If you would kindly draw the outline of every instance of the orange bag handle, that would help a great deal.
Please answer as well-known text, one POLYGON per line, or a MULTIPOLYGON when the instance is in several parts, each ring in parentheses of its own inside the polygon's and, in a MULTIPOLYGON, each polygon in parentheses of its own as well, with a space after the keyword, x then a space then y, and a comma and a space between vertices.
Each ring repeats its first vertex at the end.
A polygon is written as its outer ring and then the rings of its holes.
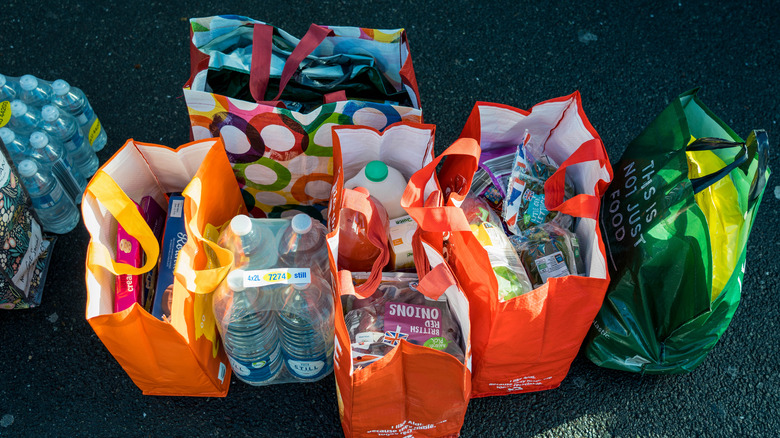
POLYGON ((445 263, 440 263, 432 269, 424 276, 420 277, 417 288, 422 294, 431 299, 438 300, 448 288, 458 284, 450 270, 445 263))
MULTIPOLYGON (((255 22, 253 30, 252 62, 250 68, 250 91, 254 99, 258 102, 266 102, 265 95, 270 79, 270 73, 273 45, 273 26, 255 22)), ((302 61, 308 56, 330 35, 335 35, 332 30, 312 23, 307 32, 292 51, 285 63, 280 80, 278 94, 271 102, 278 101, 287 84, 294 74, 302 61)))
POLYGON ((87 267, 99 266, 105 268, 115 275, 140 275, 149 271, 157 264, 159 253, 159 243, 147 223, 143 218, 134 203, 110 175, 101 169, 93 177, 86 190, 89 193, 107 209, 128 234, 137 239, 146 256, 146 263, 141 267, 136 267, 123 263, 116 262, 108 248, 96 240, 91 240, 89 246, 87 267))
POLYGON ((373 294, 381 281, 382 269, 390 261, 390 251, 385 228, 378 214, 374 214, 376 208, 367 191, 360 187, 354 190, 344 188, 342 195, 342 210, 348 209, 364 216, 368 225, 367 234, 370 242, 380 249, 380 253, 373 265, 368 280, 356 288, 353 285, 350 271, 342 270, 338 272, 342 287, 342 294, 354 294, 366 298, 373 294))
POLYGON ((471 231, 465 215, 461 209, 453 204, 453 198, 464 199, 469 191, 474 174, 477 169, 481 150, 476 140, 471 138, 461 138, 456 141, 441 154, 423 168, 412 175, 402 197, 401 205, 423 231, 445 232, 450 231, 471 231), (437 184, 437 190, 432 191, 426 200, 425 190, 431 180, 437 184), (436 168, 446 157, 441 169, 437 174, 436 168))
POLYGON ((551 211, 557 211, 571 216, 598 219, 600 201, 597 195, 602 189, 601 184, 598 185, 596 195, 579 194, 564 202, 566 168, 572 165, 595 160, 601 163, 609 163, 601 140, 595 138, 585 142, 561 164, 559 168, 545 181, 544 187, 546 208, 551 211))

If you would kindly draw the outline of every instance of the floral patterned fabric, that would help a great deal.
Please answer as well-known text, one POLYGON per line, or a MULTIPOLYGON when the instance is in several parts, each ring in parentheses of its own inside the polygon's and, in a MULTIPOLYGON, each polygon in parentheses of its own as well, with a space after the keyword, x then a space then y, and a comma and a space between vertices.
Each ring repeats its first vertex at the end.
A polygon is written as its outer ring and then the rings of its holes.
POLYGON ((0 272, 0 309, 29 308, 40 304, 52 246, 56 238, 43 236, 31 206, 31 202, 18 178, 14 169, 5 156, 6 152, 3 145, 0 157, 0 242, 0 272))

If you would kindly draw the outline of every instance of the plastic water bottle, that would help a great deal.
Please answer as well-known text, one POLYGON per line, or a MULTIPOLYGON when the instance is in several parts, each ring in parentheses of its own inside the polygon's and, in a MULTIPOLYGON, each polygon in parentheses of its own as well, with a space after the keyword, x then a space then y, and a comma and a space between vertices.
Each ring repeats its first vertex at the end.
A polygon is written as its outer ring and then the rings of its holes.
POLYGON ((4 128, 0 128, 0 138, 13 159, 17 163, 24 159, 28 158, 30 150, 28 143, 23 136, 17 136, 11 129, 3 127, 4 128))
POLYGON ((53 95, 52 87, 44 81, 40 80, 34 76, 27 74, 29 75, 24 75, 19 79, 20 89, 19 97, 25 104, 40 107, 49 103, 53 95))
POLYGON ((305 214, 297 214, 292 218, 290 226, 283 232, 279 247, 280 262, 284 266, 288 267, 303 268, 308 267, 317 270, 316 275, 328 277, 329 271, 329 263, 326 240, 326 227, 318 222, 314 222, 311 217, 305 214))
POLYGON ((0 102, 5 101, 11 101, 17 98, 19 92, 18 83, 4 75, 0 74, 0 102))
POLYGON ((67 193, 76 204, 80 204, 87 183, 85 179, 72 164, 68 156, 59 144, 51 141, 49 137, 42 131, 35 131, 30 137, 30 143, 31 149, 30 156, 43 163, 47 163, 51 168, 51 172, 60 182, 67 193))
POLYGON ((227 279, 227 286, 232 295, 232 303, 222 316, 216 307, 215 312, 219 320, 218 325, 225 349, 234 372, 239 379, 251 385, 261 385, 276 377, 282 366, 281 347, 276 320, 276 312, 272 310, 273 294, 280 286, 259 288, 244 288, 244 271, 239 269, 229 272, 227 279))
POLYGON ((73 230, 80 220, 79 212, 74 202, 65 192, 59 181, 50 174, 43 172, 39 172, 39 168, 34 160, 23 160, 17 165, 23 183, 31 198, 33 206, 45 230, 54 233, 63 234, 73 230))
POLYGON ((234 266, 247 270, 252 270, 265 269, 274 266, 278 260, 278 254, 275 236, 269 228, 254 225, 251 219, 245 215, 237 215, 231 221, 229 227, 232 232, 240 241, 240 245, 235 246, 241 250, 235 253, 234 266))
POLYGON ((40 129, 44 122, 40 111, 34 107, 29 106, 17 98, 11 102, 11 107, 12 115, 9 122, 10 128, 20 135, 29 135, 34 131, 40 129))
POLYGON ((42 114, 44 122, 42 125, 43 130, 53 138, 63 144, 68 154, 80 173, 86 178, 91 177, 97 170, 99 166, 99 160, 93 149, 89 145, 75 119, 68 114, 63 112, 57 107, 53 105, 45 105, 42 109, 42 114))
POLYGON ((344 183, 344 187, 352 189, 359 187, 365 187, 374 198, 381 202, 391 220, 406 215, 406 212, 400 204, 401 199, 407 185, 407 181, 399 171, 381 161, 376 160, 370 162, 354 177, 344 183))
POLYGON ((103 129, 101 124, 83 91, 78 88, 70 86, 67 82, 61 79, 57 79, 52 83, 53 95, 51 102, 63 110, 75 117, 83 131, 88 136, 88 140, 91 146, 96 152, 102 150, 105 146, 107 142, 107 135, 103 129))
POLYGON ((283 357, 287 370, 296 380, 307 381, 316 381, 333 370, 334 326, 334 309, 331 285, 320 276, 312 275, 312 283, 288 285, 285 293, 281 296, 282 302, 279 313, 279 325, 283 357))

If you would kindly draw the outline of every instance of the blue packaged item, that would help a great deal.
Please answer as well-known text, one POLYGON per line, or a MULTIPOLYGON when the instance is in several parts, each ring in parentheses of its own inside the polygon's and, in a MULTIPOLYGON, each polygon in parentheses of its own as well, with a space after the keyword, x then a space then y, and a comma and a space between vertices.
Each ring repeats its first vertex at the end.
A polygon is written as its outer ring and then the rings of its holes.
POLYGON ((184 197, 180 195, 171 195, 169 199, 168 212, 161 244, 160 261, 159 260, 157 283, 155 290, 155 294, 151 310, 152 315, 164 321, 170 321, 174 278, 174 269, 180 251, 187 241, 183 211, 184 197))

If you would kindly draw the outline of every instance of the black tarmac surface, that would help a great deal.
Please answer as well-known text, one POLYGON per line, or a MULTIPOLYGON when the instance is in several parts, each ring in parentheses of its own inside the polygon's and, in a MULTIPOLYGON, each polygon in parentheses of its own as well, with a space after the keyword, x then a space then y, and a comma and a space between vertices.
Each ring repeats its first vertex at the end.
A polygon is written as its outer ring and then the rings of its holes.
MULTIPOLYGON (((188 141, 188 120, 181 89, 189 74, 188 17, 235 13, 267 21, 301 37, 311 23, 407 29, 427 123, 437 124, 437 153, 454 141, 477 99, 528 108, 538 102, 580 90, 586 112, 615 163, 627 144, 676 95, 699 85, 703 101, 741 136, 756 128, 767 129, 772 146, 780 145, 780 81, 780 5, 777 1, 703 2, 679 1, 639 2, 293 1, 215 1, 105 2, 9 0, 0 5, 0 73, 13 76, 31 73, 48 80, 62 78, 86 91, 108 134, 110 143, 99 155, 103 163, 129 138, 176 147, 188 141)), ((41 307, 34 310, 0 312, 0 436, 200 436, 313 437, 341 435, 333 377, 315 383, 254 388, 234 379, 227 398, 144 397, 97 338, 85 319, 84 258, 89 235, 82 226, 58 240, 41 307)), ((597 437, 780 436, 780 297, 780 217, 776 175, 770 181, 750 239, 741 304, 728 331, 703 364, 690 375, 642 376, 600 369, 581 355, 560 387, 551 391, 472 400, 461 432, 464 437, 597 437)))

